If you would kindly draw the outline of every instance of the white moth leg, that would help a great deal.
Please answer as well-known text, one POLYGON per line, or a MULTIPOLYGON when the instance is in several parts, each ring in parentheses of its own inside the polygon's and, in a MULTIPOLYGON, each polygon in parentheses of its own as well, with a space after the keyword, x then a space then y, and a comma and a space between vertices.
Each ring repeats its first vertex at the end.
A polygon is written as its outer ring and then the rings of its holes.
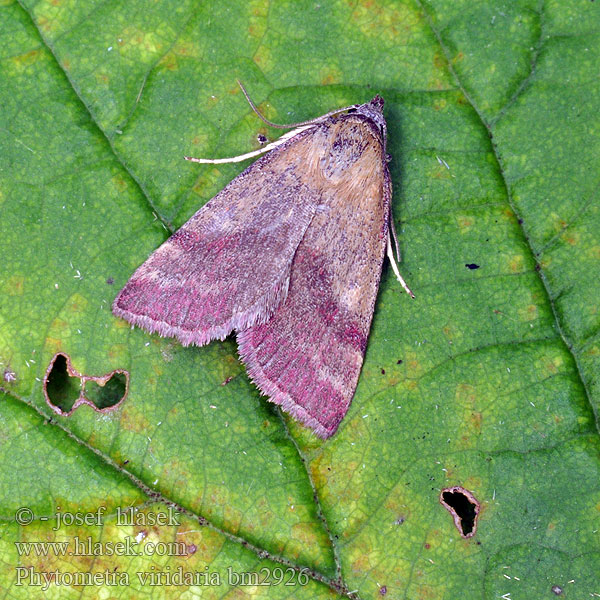
POLYGON ((400 253, 398 240, 394 222, 390 210, 390 217, 389 221, 392 237, 393 235, 395 249, 396 253, 397 262, 400 263, 402 262, 400 253))
POLYGON ((242 161, 265 153, 283 144, 296 135, 313 126, 311 125, 304 125, 306 126, 299 127, 283 135, 277 140, 258 150, 233 157, 217 159, 211 159, 197 158, 186 156, 184 158, 189 161, 205 164, 217 164, 241 162, 242 161))
POLYGON ((406 283, 400 274, 396 261, 394 257, 392 245, 390 232, 388 230, 387 243, 387 255, 390 261, 392 268, 397 279, 405 291, 413 298, 415 298, 414 294, 408 287, 406 283))

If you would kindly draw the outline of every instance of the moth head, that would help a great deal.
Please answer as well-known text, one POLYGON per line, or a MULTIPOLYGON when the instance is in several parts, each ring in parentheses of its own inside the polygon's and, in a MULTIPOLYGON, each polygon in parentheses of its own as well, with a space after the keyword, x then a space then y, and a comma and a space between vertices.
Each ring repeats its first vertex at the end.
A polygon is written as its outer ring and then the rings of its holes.
POLYGON ((387 129, 383 111, 384 100, 377 94, 370 102, 356 107, 356 113, 363 115, 373 122, 380 133, 382 137, 383 144, 385 145, 387 137, 387 129))

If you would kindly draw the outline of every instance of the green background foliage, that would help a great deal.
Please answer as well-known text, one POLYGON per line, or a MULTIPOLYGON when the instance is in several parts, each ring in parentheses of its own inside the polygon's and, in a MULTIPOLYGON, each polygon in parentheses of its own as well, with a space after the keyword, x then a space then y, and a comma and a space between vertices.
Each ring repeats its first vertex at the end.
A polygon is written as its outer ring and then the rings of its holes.
POLYGON ((562 588, 562 597, 578 599, 600 594, 600 443, 597 416, 600 404, 600 92, 598 84, 600 5, 589 0, 489 2, 447 0, 282 2, 5 0, 0 3, 0 215, 1 226, 0 408, 0 587, 5 598, 194 597, 332 597, 436 599, 553 598, 552 585, 562 588), (393 205, 403 256, 401 271, 418 298, 404 295, 386 264, 365 361, 354 401, 336 436, 322 443, 259 396, 237 359, 234 339, 190 349, 130 327, 110 314, 111 301, 136 267, 245 165, 199 166, 184 162, 183 155, 220 158, 258 148, 257 133, 278 136, 253 115, 235 83, 239 77, 268 117, 283 123, 301 120, 380 94, 385 98, 394 191, 393 205), (58 350, 69 355, 78 372, 98 376, 120 368, 130 372, 130 395, 116 411, 101 413, 82 405, 71 417, 57 417, 45 403, 41 382, 49 362, 58 350), (104 543, 129 537, 141 543, 184 541, 185 556, 19 556, 14 542, 91 540, 104 543), (130 573, 129 586, 16 586, 18 565, 38 571, 130 573), (475 537, 465 541, 438 499, 442 487, 468 487, 483 507, 475 537), (275 570, 307 567, 307 585, 238 587, 227 582, 227 571, 275 570), (218 573, 220 586, 143 586, 134 573, 175 571, 218 573), (116 510, 135 506, 143 514, 164 513, 172 503, 185 512, 179 526, 117 526, 116 510), (50 518, 57 510, 91 512, 106 506, 104 524, 55 527, 50 518), (14 522, 16 509, 28 506, 36 517, 29 527, 14 522))

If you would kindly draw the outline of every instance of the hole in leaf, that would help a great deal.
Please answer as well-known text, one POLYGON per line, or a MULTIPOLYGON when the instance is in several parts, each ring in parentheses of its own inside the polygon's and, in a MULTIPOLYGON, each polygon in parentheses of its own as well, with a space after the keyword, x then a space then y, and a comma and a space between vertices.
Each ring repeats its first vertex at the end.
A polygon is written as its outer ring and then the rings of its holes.
POLYGON ((45 378, 45 391, 46 397, 51 406, 60 413, 68 413, 73 407, 80 395, 81 387, 81 379, 72 372, 70 373, 70 365, 67 356, 63 354, 57 354, 49 366, 49 370, 45 378))
POLYGON ((84 389, 84 394, 86 398, 94 404, 96 408, 100 410, 112 407, 119 403, 124 398, 127 388, 127 379, 125 374, 121 372, 116 372, 103 384, 100 378, 90 379, 85 382, 84 389))
POLYGON ((50 362, 44 378, 43 390, 48 404, 54 412, 62 416, 69 416, 82 404, 87 404, 95 410, 101 412, 116 408, 127 396, 129 373, 123 370, 115 370, 103 376, 90 376, 81 374, 73 367, 69 356, 62 353, 57 353, 50 362))
POLYGON ((477 519, 480 509, 479 503, 471 492, 459 486, 443 489, 440 496, 440 502, 452 515, 456 526, 463 538, 470 538, 476 533, 477 519))

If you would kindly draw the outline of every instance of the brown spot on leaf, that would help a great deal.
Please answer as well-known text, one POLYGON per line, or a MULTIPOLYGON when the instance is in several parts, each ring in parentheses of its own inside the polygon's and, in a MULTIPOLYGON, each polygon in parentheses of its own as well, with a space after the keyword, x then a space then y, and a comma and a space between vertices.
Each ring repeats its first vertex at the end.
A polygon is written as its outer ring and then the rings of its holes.
POLYGON ((473 217, 465 215, 460 215, 457 219, 459 227, 462 233, 468 230, 474 225, 475 221, 473 217))
POLYGON ((21 275, 14 275, 9 278, 5 287, 6 293, 11 296, 22 296, 24 291, 24 284, 25 278, 21 275))
POLYGON ((477 520, 480 510, 480 504, 471 492, 459 486, 443 489, 440 495, 440 503, 450 512, 453 517, 454 522, 461 536, 466 539, 474 536, 476 531, 477 520))
POLYGON ((433 60, 434 64, 437 69, 442 69, 446 66, 446 61, 442 54, 436 52, 434 55, 433 60))
POLYGON ((448 102, 444 99, 439 99, 435 101, 434 100, 433 107, 435 111, 439 111, 444 110, 447 106, 448 102))
POLYGON ((66 353, 59 352, 52 357, 43 380, 43 388, 46 401, 52 410, 62 416, 70 416, 81 404, 87 404, 98 412, 105 412, 117 408, 125 398, 128 392, 129 375, 127 371, 118 369, 102 376, 92 376, 81 374, 72 366, 70 357, 66 353))
POLYGON ((482 413, 480 412, 473 412, 470 418, 473 429, 478 433, 481 433, 482 423, 482 413))
POLYGON ((124 192, 127 188, 127 183, 124 178, 120 173, 119 175, 117 175, 113 176, 111 181, 114 186, 120 191, 124 192))

